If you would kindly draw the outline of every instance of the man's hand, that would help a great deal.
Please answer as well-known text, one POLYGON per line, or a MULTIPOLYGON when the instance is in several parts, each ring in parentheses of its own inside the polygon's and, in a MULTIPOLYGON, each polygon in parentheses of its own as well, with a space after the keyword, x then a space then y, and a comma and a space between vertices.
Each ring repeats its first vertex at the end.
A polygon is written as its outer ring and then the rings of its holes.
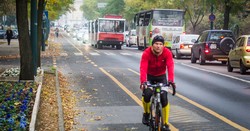
POLYGON ((144 84, 143 82, 140 86, 140 88, 142 91, 147 88, 147 85, 145 81, 144 84))
POLYGON ((170 85, 173 89, 173 94, 172 95, 174 96, 176 92, 176 87, 175 83, 170 81, 169 83, 169 87, 170 85))

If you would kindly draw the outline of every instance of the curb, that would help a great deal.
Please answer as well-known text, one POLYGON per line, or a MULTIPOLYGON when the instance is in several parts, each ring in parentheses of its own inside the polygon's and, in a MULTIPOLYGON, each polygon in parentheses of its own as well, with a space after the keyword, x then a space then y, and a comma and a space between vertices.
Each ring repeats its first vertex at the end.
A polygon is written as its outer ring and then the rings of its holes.
POLYGON ((63 111, 61 98, 60 91, 60 87, 58 77, 58 71, 56 67, 56 79, 55 77, 56 81, 55 79, 56 83, 56 92, 57 96, 58 108, 58 122, 59 126, 58 124, 59 128, 59 131, 65 131, 64 126, 64 124, 63 111))
POLYGON ((33 108, 31 119, 31 121, 29 127, 29 131, 35 131, 36 120, 39 108, 40 102, 40 98, 42 85, 44 73, 43 69, 41 75, 42 75, 41 80, 39 83, 36 95, 35 102, 33 108))

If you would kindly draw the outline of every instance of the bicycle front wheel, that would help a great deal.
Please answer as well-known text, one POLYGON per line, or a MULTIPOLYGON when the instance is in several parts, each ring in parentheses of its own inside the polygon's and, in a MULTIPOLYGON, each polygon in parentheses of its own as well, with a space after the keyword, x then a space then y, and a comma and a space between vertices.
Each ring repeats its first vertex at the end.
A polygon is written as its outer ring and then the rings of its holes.
POLYGON ((162 107, 160 103, 158 106, 157 104, 155 119, 155 123, 156 131, 161 131, 163 124, 162 109, 162 107))

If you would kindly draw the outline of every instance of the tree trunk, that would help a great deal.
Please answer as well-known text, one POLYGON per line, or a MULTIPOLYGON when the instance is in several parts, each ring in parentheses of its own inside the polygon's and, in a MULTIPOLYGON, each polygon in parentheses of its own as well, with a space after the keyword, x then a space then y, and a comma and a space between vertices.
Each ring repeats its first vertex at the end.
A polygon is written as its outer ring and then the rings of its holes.
POLYGON ((43 16, 44 4, 44 0, 39 0, 38 7, 38 21, 37 19, 38 24, 37 28, 39 29, 37 29, 38 33, 37 50, 38 57, 37 58, 37 67, 41 67, 41 58, 40 55, 41 57, 41 52, 42 38, 43 40, 42 35, 42 30, 43 32, 42 28, 42 24, 43 20, 42 21, 43 16))
POLYGON ((28 15, 27 4, 27 0, 16 0, 16 8, 17 24, 19 35, 18 39, 19 41, 20 59, 20 73, 19 80, 34 80, 34 65, 32 61, 32 53, 30 40, 29 33, 28 15))
POLYGON ((229 25, 230 11, 231 11, 230 0, 225 0, 225 5, 224 18, 224 22, 223 29, 226 30, 227 30, 229 25))

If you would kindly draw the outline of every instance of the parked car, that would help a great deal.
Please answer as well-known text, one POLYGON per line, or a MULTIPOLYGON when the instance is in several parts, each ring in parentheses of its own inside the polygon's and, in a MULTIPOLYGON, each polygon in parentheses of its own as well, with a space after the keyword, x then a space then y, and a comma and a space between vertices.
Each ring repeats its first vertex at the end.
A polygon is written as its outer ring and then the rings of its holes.
POLYGON ((233 70, 233 68, 240 68, 240 72, 241 74, 245 74, 248 69, 250 69, 250 35, 242 35, 236 40, 236 44, 234 48, 231 50, 230 51, 228 57, 228 61, 227 68, 228 72, 232 72, 233 70))
POLYGON ((133 45, 136 45, 137 36, 136 35, 136 30, 130 30, 128 34, 128 42, 127 46, 130 47, 133 45))
POLYGON ((0 39, 5 39, 7 37, 5 35, 6 31, 4 30, 0 30, 0 39))
POLYGON ((171 50, 173 55, 176 59, 180 59, 182 55, 183 56, 191 56, 191 48, 199 36, 200 35, 194 34, 181 34, 177 35, 172 44, 171 50))
POLYGON ((13 39, 18 39, 18 29, 14 29, 12 30, 13 32, 13 39))
POLYGON ((197 40, 194 44, 191 49, 191 63, 196 63, 197 59, 198 61, 199 59, 200 65, 204 65, 206 61, 206 60, 211 61, 217 60, 223 62, 221 63, 226 65, 229 52, 235 45, 235 37, 232 31, 228 30, 205 30, 207 31, 203 31, 197 40))

